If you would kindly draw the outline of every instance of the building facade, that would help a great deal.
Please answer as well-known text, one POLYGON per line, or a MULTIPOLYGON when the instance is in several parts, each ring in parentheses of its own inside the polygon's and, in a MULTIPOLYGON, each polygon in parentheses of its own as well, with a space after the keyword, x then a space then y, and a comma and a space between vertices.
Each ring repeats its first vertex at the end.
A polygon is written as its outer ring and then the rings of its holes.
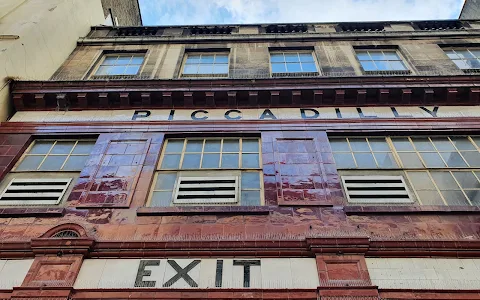
POLYGON ((0 280, 3 298, 115 299, 480 299, 480 122, 478 71, 480 67, 480 21, 436 21, 318 24, 287 24, 163 27, 94 27, 49 81, 14 81, 10 90, 16 113, 0 126, 0 205, 0 280))
POLYGON ((105 17, 112 21, 110 25, 121 26, 143 26, 140 6, 138 0, 102 0, 102 4, 105 17))
POLYGON ((467 20, 468 19, 478 19, 480 16, 480 1, 476 0, 466 0, 462 10, 459 18, 467 20))

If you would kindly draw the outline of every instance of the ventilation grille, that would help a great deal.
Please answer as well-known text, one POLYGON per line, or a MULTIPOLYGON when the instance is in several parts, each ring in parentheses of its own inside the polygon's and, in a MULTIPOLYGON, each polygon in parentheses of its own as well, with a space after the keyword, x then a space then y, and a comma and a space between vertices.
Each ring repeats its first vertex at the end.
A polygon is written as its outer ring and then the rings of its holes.
POLYGON ((233 27, 223 26, 216 26, 214 27, 194 27, 190 29, 190 33, 193 35, 201 35, 208 34, 206 35, 225 34, 231 34, 233 30, 233 27))
POLYGON ((179 177, 174 200, 174 204, 233 204, 238 202, 238 177, 230 176, 232 177, 179 177))
POLYGON ((455 20, 451 21, 431 21, 417 22, 415 23, 421 31, 422 30, 458 30, 465 29, 464 24, 460 21, 455 20))
POLYGON ((398 203, 411 203, 413 202, 410 197, 403 176, 341 176, 347 197, 349 203, 383 203, 387 204, 389 203, 393 204, 398 203))
POLYGON ((157 28, 141 27, 127 27, 123 28, 119 28, 114 35, 122 37, 137 36, 154 36, 157 34, 158 30, 157 28))
POLYGON ((308 26, 304 24, 290 24, 286 25, 270 25, 265 28, 266 33, 280 34, 295 33, 304 33, 308 32, 308 26))
POLYGON ((350 23, 346 24, 339 24, 338 26, 342 32, 383 32, 384 30, 384 24, 378 23, 350 23))
POLYGON ((68 186, 72 179, 70 178, 58 178, 54 179, 13 179, 7 187, 0 197, 0 205, 55 205, 60 202, 68 186))
POLYGON ((78 238, 80 237, 79 233, 73 230, 63 230, 56 233, 51 237, 54 238, 78 238))

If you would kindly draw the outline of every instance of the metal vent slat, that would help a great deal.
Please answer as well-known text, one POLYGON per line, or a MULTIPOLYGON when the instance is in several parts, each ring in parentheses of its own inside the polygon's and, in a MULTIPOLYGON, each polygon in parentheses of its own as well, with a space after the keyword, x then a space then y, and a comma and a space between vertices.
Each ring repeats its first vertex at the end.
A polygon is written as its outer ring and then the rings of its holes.
POLYGON ((174 204, 232 204, 238 202, 237 193, 238 195, 238 177, 179 177, 174 199, 174 204))
POLYGON ((342 180, 348 201, 351 203, 383 203, 387 204, 404 203, 411 203, 413 202, 411 198, 407 187, 404 180, 403 176, 342 176, 342 180))
POLYGON ((29 179, 23 178, 18 178, 12 180, 0 196, 0 205, 54 205, 59 203, 72 179, 68 178, 39 179, 35 178, 29 179))

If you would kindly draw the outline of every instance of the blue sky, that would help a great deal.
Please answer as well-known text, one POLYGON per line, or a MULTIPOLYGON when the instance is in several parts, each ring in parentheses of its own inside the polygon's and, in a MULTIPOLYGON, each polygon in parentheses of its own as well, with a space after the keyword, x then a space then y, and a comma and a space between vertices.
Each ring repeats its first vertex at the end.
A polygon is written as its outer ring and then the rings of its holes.
POLYGON ((230 24, 263 23, 312 22, 367 21, 393 20, 446 19, 457 18, 465 0, 139 0, 145 25, 181 25, 204 24, 230 24))

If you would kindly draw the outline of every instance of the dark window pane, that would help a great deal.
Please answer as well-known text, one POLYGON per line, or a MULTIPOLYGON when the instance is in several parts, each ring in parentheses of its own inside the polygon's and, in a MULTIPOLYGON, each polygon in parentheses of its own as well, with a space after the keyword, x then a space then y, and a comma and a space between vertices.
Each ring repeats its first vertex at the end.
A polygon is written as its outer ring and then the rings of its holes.
POLYGON ((373 153, 354 153, 355 159, 359 168, 377 168, 377 166, 372 154, 373 153))
POLYGON ((394 168, 398 167, 398 166, 391 152, 375 152, 374 154, 378 164, 380 168, 394 168))
POLYGON ((441 153, 442 156, 446 162, 448 167, 467 167, 467 165, 458 152, 446 152, 445 153, 441 153))
POLYGON ((452 175, 448 172, 430 172, 430 173, 436 184, 439 190, 458 190, 460 189, 452 175))
POLYGON ((259 154, 242 154, 242 168, 259 168, 259 154))
POLYGON ((184 140, 170 140, 167 142, 166 153, 181 153, 183 149, 184 145, 184 140))
POLYGON ((369 138, 368 140, 373 151, 390 151, 390 148, 388 144, 385 139, 386 138, 369 138))
POLYGON ((462 191, 442 191, 442 195, 444 196, 445 200, 448 204, 448 205, 457 206, 461 206, 470 205, 468 201, 462 191))
POLYGON ((204 154, 202 164, 202 168, 219 168, 220 154, 204 154))
POLYGON ((176 154, 172 155, 165 155, 162 162, 161 169, 177 169, 179 166, 181 155, 179 154, 176 154))
POLYGON ((258 172, 242 172, 241 183, 241 189, 260 189, 260 177, 258 172))
POLYGON ((203 144, 203 140, 187 140, 187 143, 185 152, 202 152, 203 144))
POLYGON ((19 171, 30 170, 36 170, 44 158, 44 156, 25 156, 25 157, 20 164, 20 165, 15 169, 19 171))
POLYGON ((467 137, 450 137, 454 145, 460 150, 476 150, 476 148, 475 147, 467 137))
POLYGON ((239 155, 237 154, 223 154, 222 157, 222 168, 230 168, 235 169, 239 167, 239 155))
POLYGON ((241 205, 244 206, 259 206, 261 205, 260 192, 258 191, 242 191, 241 194, 241 205))
POLYGON ((33 146, 30 150, 29 153, 32 154, 44 154, 48 153, 52 146, 54 142, 55 141, 35 141, 33 146))
POLYGON ((204 152, 220 152, 221 148, 221 140, 206 140, 205 143, 204 152))
POLYGON ((81 171, 85 165, 86 161, 88 158, 89 157, 85 155, 83 156, 70 156, 64 166, 63 170, 70 171, 81 171))
POLYGON ((39 170, 60 170, 67 157, 68 156, 59 155, 55 155, 57 156, 48 156, 42 164, 39 170))
POLYGON ((176 178, 177 177, 176 173, 159 173, 157 177, 157 181, 154 189, 157 190, 173 190, 175 186, 176 178))
POLYGON ((351 153, 334 153, 334 157, 336 164, 337 168, 356 168, 356 165, 353 159, 353 157, 351 153))
POLYGON ((454 177, 456 178, 462 188, 467 189, 480 189, 480 184, 477 178, 476 177, 472 172, 468 171, 469 172, 455 171, 457 172, 453 172, 454 177))
POLYGON ((417 191, 418 196, 420 201, 421 201, 422 205, 438 205, 440 206, 445 205, 439 194, 436 190, 430 190, 428 191, 417 191))
POLYGON ((414 142, 415 148, 419 151, 436 151, 428 138, 412 138, 413 144, 414 142))
POLYGON ((184 157, 182 167, 182 169, 199 169, 200 166, 201 154, 185 154, 184 157))
POLYGON ((397 154, 400 156, 404 168, 423 168, 423 164, 416 153, 412 152, 413 153, 407 152, 401 152, 397 154))
POLYGON ((73 141, 58 141, 55 145, 50 153, 53 154, 69 154, 73 148, 75 144, 75 142, 73 141))
POLYGON ((361 138, 350 138, 349 141, 350 141, 350 145, 353 151, 370 151, 370 149, 366 140, 367 139, 361 138))
POLYGON ((408 176, 410 180, 410 182, 414 188, 414 189, 418 191, 421 190, 435 190, 436 188, 427 172, 408 172, 408 176))
POLYGON ((462 155, 470 166, 471 167, 480 167, 480 153, 476 151, 471 151, 473 152, 461 152, 462 155))
POLYGON ((456 150, 453 145, 447 137, 432 137, 431 139, 438 151, 454 151, 456 150))
POLYGON ((351 151, 348 144, 347 140, 342 138, 343 139, 331 139, 329 140, 332 151, 336 151, 341 152, 345 151, 349 152, 351 151))
POLYGON ((95 144, 95 142, 91 141, 79 141, 75 147, 72 153, 73 154, 90 154, 95 144))
POLYGON ((415 150, 412 144, 409 140, 408 138, 392 138, 392 141, 396 150, 399 151, 413 151, 415 150))
POLYGON ((239 152, 239 140, 227 139, 226 138, 223 142, 223 152, 239 152))
POLYGON ((445 167, 445 163, 442 160, 439 154, 435 152, 422 152, 420 154, 427 167, 445 167))
POLYGON ((166 207, 170 206, 171 201, 172 197, 172 192, 170 191, 164 191, 158 192, 160 191, 156 191, 152 193, 151 204, 152 207, 166 207))
POLYGON ((255 140, 248 140, 244 139, 243 141, 242 139, 242 151, 245 152, 259 152, 259 144, 258 140, 254 139, 255 140))

